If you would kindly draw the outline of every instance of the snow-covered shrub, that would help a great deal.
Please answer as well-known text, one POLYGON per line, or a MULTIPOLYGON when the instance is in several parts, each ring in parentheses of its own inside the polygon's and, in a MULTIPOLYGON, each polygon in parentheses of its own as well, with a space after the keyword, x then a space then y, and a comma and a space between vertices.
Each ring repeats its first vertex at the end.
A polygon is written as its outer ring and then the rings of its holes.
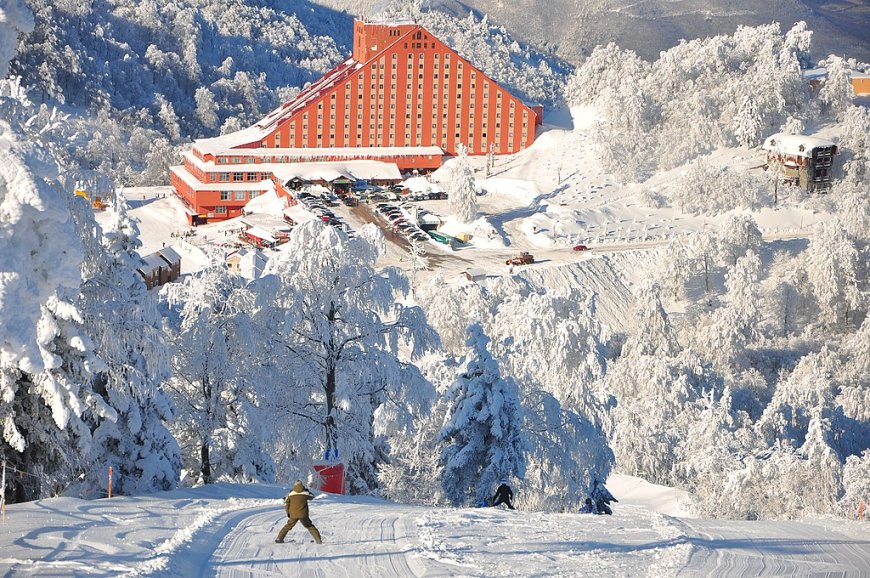
POLYGON ((736 170, 725 166, 719 166, 706 157, 702 157, 689 164, 687 168, 674 182, 669 195, 671 205, 679 208, 683 212, 715 216, 736 209, 756 209, 766 204, 767 198, 761 182, 745 171, 736 170))

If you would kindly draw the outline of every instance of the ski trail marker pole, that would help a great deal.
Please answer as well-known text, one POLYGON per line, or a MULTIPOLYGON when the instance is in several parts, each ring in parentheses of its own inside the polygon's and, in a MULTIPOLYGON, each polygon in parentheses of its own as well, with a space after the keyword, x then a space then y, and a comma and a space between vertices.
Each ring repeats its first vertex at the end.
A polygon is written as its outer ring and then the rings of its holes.
POLYGON ((112 466, 108 466, 108 498, 112 498, 112 478, 113 470, 112 466))

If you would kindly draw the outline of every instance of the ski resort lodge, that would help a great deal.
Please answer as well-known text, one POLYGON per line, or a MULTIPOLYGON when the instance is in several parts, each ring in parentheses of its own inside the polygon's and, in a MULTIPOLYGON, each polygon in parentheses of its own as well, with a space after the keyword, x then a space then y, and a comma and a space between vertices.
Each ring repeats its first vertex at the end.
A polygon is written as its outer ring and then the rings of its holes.
POLYGON ((470 155, 515 153, 529 146, 535 139, 535 129, 542 121, 543 108, 523 103, 419 25, 410 22, 373 24, 357 20, 354 24, 353 55, 251 127, 215 138, 197 140, 183 158, 183 165, 170 168, 170 178, 175 191, 185 201, 192 224, 235 217, 249 200, 271 189, 295 203, 291 190, 304 180, 301 175, 318 174, 330 184, 365 180, 397 183, 405 171, 429 172, 440 167, 443 154, 454 155, 461 144, 466 146, 470 155))
POLYGON ((825 192, 830 189, 833 177, 833 166, 834 156, 838 153, 837 146, 831 141, 816 137, 777 133, 767 138, 761 147, 768 153, 768 165, 780 171, 786 181, 796 185, 808 192, 825 192))

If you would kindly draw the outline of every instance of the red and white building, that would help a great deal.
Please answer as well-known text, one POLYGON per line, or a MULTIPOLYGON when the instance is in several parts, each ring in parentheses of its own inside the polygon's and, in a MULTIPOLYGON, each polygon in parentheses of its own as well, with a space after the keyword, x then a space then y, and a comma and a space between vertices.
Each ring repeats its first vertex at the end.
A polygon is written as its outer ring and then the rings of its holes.
MULTIPOLYGON (((418 170, 424 173, 440 167, 443 154, 455 154, 460 145, 466 145, 469 154, 510 154, 522 150, 534 142, 536 125, 541 124, 543 108, 527 106, 419 25, 412 23, 372 24, 357 20, 354 25, 353 55, 251 127, 232 134, 197 141, 184 158, 184 165, 170 168, 172 186, 189 206, 192 219, 222 219, 239 215, 247 200, 270 189, 292 198, 281 167, 296 163, 338 163, 348 169, 353 161, 363 160, 394 165, 400 171, 418 170)), ((346 179, 354 180, 353 170, 346 170, 346 179)))

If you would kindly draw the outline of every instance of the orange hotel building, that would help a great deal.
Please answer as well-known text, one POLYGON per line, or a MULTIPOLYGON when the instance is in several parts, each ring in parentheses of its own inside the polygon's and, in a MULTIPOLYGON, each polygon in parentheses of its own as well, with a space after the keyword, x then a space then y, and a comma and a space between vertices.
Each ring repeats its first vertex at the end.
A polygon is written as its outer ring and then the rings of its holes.
MULTIPOLYGON (((356 178, 351 167, 356 159, 396 165, 384 172, 384 178, 398 170, 427 172, 440 167, 443 154, 454 155, 460 144, 466 146, 470 155, 516 153, 534 142, 536 125, 541 124, 543 108, 524 104, 422 27, 411 22, 369 23, 358 20, 354 23, 353 55, 251 127, 215 138, 198 140, 184 156, 183 165, 170 168, 172 186, 187 205, 192 220, 218 220, 238 216, 249 199, 272 189, 296 202, 284 179, 288 163, 334 163, 350 181, 356 178)), ((370 162, 366 177, 373 177, 370 162)))

